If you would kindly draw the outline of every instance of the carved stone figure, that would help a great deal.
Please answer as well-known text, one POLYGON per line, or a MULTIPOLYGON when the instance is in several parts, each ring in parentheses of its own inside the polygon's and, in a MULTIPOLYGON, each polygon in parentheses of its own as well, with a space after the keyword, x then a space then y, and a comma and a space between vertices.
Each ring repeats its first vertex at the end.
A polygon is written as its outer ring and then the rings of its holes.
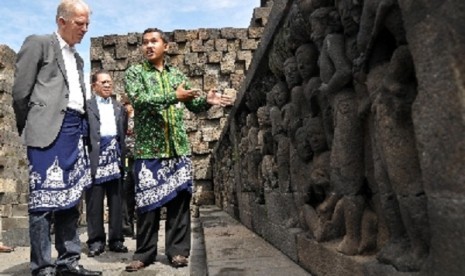
POLYGON ((294 52, 299 45, 306 43, 310 41, 310 23, 308 19, 300 10, 298 4, 292 4, 289 14, 288 19, 283 28, 286 42, 286 44, 290 52, 294 52))
POLYGON ((259 126, 258 139, 258 146, 262 155, 266 155, 273 154, 273 140, 271 128, 270 111, 270 107, 268 105, 258 108, 257 113, 257 118, 259 126))
POLYGON ((298 70, 298 64, 295 56, 290 56, 292 57, 287 58, 283 64, 284 68, 285 79, 289 89, 291 89, 295 86, 300 85, 302 82, 302 78, 298 70))
POLYGON ((334 135, 331 150, 331 182, 337 195, 342 196, 339 204, 343 204, 345 227, 345 235, 337 250, 344 254, 351 255, 357 254, 359 249, 361 236, 361 226, 365 199, 361 193, 363 183, 363 142, 361 124, 357 115, 357 99, 354 91, 351 87, 352 75, 351 61, 347 55, 346 40, 343 34, 332 32, 337 29, 338 15, 332 8, 319 8, 312 15, 312 37, 325 39, 320 43, 316 42, 320 47, 320 57, 319 61, 322 84, 319 89, 319 93, 328 95, 333 112, 334 128, 334 135))
POLYGON ((360 66, 360 70, 366 71, 368 66, 371 68, 378 63, 377 60, 384 57, 386 52, 392 52, 386 47, 395 47, 406 44, 405 31, 403 25, 402 15, 399 7, 397 1, 393 0, 365 0, 363 3, 363 11, 361 15, 359 33, 358 31, 357 40, 358 48, 361 53, 357 66, 360 66), (386 37, 395 41, 394 45, 389 41, 385 41, 386 37))
POLYGON ((344 225, 340 219, 338 224, 335 220, 331 225, 332 227, 326 226, 331 220, 337 203, 340 197, 333 193, 330 184, 330 153, 328 149, 321 119, 319 116, 307 118, 303 127, 299 131, 306 129, 309 141, 313 154, 312 166, 309 179, 302 188, 304 196, 300 214, 301 218, 301 222, 304 228, 309 230, 309 235, 319 241, 327 240, 341 236, 344 230, 344 225))
POLYGON ((294 96, 292 95, 296 93, 291 91, 291 100, 295 99, 299 106, 299 115, 303 118, 310 116, 311 110, 309 107, 311 102, 305 98, 306 88, 310 80, 314 77, 319 76, 318 59, 318 50, 313 43, 306 43, 299 46, 296 51, 295 55, 297 63, 297 67, 300 75, 302 79, 301 90, 302 90, 301 95, 294 96))
POLYGON ((390 231, 390 241, 378 254, 378 260, 394 265, 400 271, 415 271, 420 270, 428 254, 430 237, 427 212, 427 201, 424 193, 422 179, 411 114, 411 106, 417 94, 417 89, 412 58, 407 46, 399 46, 393 55, 378 95, 373 105, 375 116, 376 139, 378 142, 381 158, 384 162, 390 186, 386 188, 384 197, 397 198, 400 208, 400 218, 395 216, 398 212, 394 202, 385 202, 383 211, 390 231))
POLYGON ((258 121, 256 116, 253 112, 247 115, 247 125, 248 129, 247 140, 247 150, 246 154, 247 166, 247 175, 248 177, 246 181, 250 185, 248 185, 255 194, 256 202, 263 203, 263 191, 261 183, 259 168, 260 168, 260 163, 262 158, 258 142, 258 132, 259 134, 258 121))

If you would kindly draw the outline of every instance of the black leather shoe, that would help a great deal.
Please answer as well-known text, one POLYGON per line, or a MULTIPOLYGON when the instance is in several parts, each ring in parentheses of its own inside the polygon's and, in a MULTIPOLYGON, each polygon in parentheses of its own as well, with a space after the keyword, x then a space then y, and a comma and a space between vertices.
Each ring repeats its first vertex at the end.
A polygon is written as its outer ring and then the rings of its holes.
POLYGON ((105 251, 104 250, 104 249, 100 247, 96 247, 98 248, 89 248, 88 257, 91 257, 98 256, 105 251))
POLYGON ((82 265, 79 265, 75 267, 69 267, 57 268, 57 276, 98 276, 102 275, 102 271, 93 271, 85 269, 82 265))
POLYGON ((126 253, 128 252, 128 248, 121 242, 115 242, 110 244, 109 245, 109 250, 114 252, 121 253, 126 253))
POLYGON ((56 274, 55 268, 51 267, 47 267, 42 269, 37 273, 32 275, 39 276, 55 276, 56 274))

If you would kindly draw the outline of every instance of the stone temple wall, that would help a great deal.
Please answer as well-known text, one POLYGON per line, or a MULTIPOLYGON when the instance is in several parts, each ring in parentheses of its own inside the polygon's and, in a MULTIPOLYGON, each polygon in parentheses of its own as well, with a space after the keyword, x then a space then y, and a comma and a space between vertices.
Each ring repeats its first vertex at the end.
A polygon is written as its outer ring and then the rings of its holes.
POLYGON ((464 275, 465 266, 465 129, 465 3, 461 1, 419 1, 281 0, 275 1, 260 43, 213 155, 213 179, 216 204, 275 246, 314 275, 464 275))
MULTIPOLYGON (((258 45, 272 5, 272 1, 262 1, 261 6, 254 9, 249 28, 231 28, 184 30, 165 31, 170 38, 168 57, 170 63, 175 65, 183 71, 190 79, 192 87, 197 88, 205 92, 214 87, 235 98, 252 60, 253 54, 258 45)), ((214 204, 211 164, 211 153, 217 141, 224 126, 231 108, 212 107, 207 112, 196 115, 187 111, 185 120, 192 147, 194 170, 194 207, 206 204, 214 204)), ((126 35, 106 35, 102 37, 91 38, 91 72, 101 69, 109 71, 115 83, 114 92, 119 99, 124 92, 124 71, 132 64, 142 61, 143 57, 140 49, 142 33, 130 33, 126 35)))
POLYGON ((12 88, 14 76, 14 66, 16 55, 14 51, 5 45, 0 45, 0 240, 8 241, 8 245, 24 245, 28 243, 27 236, 28 230, 27 205, 28 181, 26 151, 17 132, 15 119, 12 104, 12 88))

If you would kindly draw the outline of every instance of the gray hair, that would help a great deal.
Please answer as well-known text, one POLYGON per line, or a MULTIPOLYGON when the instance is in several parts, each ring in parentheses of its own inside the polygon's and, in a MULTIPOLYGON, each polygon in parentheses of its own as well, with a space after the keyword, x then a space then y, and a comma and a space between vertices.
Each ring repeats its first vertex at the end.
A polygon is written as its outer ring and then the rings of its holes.
POLYGON ((69 19, 73 14, 77 6, 81 6, 88 10, 90 14, 91 13, 90 6, 82 0, 61 0, 61 1, 57 9, 56 18, 56 23, 60 17, 65 19, 69 19))

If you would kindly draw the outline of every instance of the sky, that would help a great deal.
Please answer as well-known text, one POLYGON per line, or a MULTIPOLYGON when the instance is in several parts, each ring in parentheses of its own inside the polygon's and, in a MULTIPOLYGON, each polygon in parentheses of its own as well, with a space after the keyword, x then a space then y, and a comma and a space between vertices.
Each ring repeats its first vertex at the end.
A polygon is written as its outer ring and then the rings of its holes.
MULTIPOLYGON (((135 32, 139 33, 149 27, 156 27, 168 32, 181 29, 188 30, 202 28, 222 28, 226 27, 247 28, 253 15, 253 9, 260 6, 260 0, 86 0, 92 11, 89 29, 86 35, 80 44, 76 45, 76 49, 85 61, 85 74, 89 75, 90 67, 89 55, 90 47, 90 38, 113 34, 122 35, 135 32)), ((0 27, 0 44, 7 45, 17 53, 26 37, 32 34, 48 34, 56 31, 55 15, 59 0, 0 0, 0 12, 2 20, 0 27)))

